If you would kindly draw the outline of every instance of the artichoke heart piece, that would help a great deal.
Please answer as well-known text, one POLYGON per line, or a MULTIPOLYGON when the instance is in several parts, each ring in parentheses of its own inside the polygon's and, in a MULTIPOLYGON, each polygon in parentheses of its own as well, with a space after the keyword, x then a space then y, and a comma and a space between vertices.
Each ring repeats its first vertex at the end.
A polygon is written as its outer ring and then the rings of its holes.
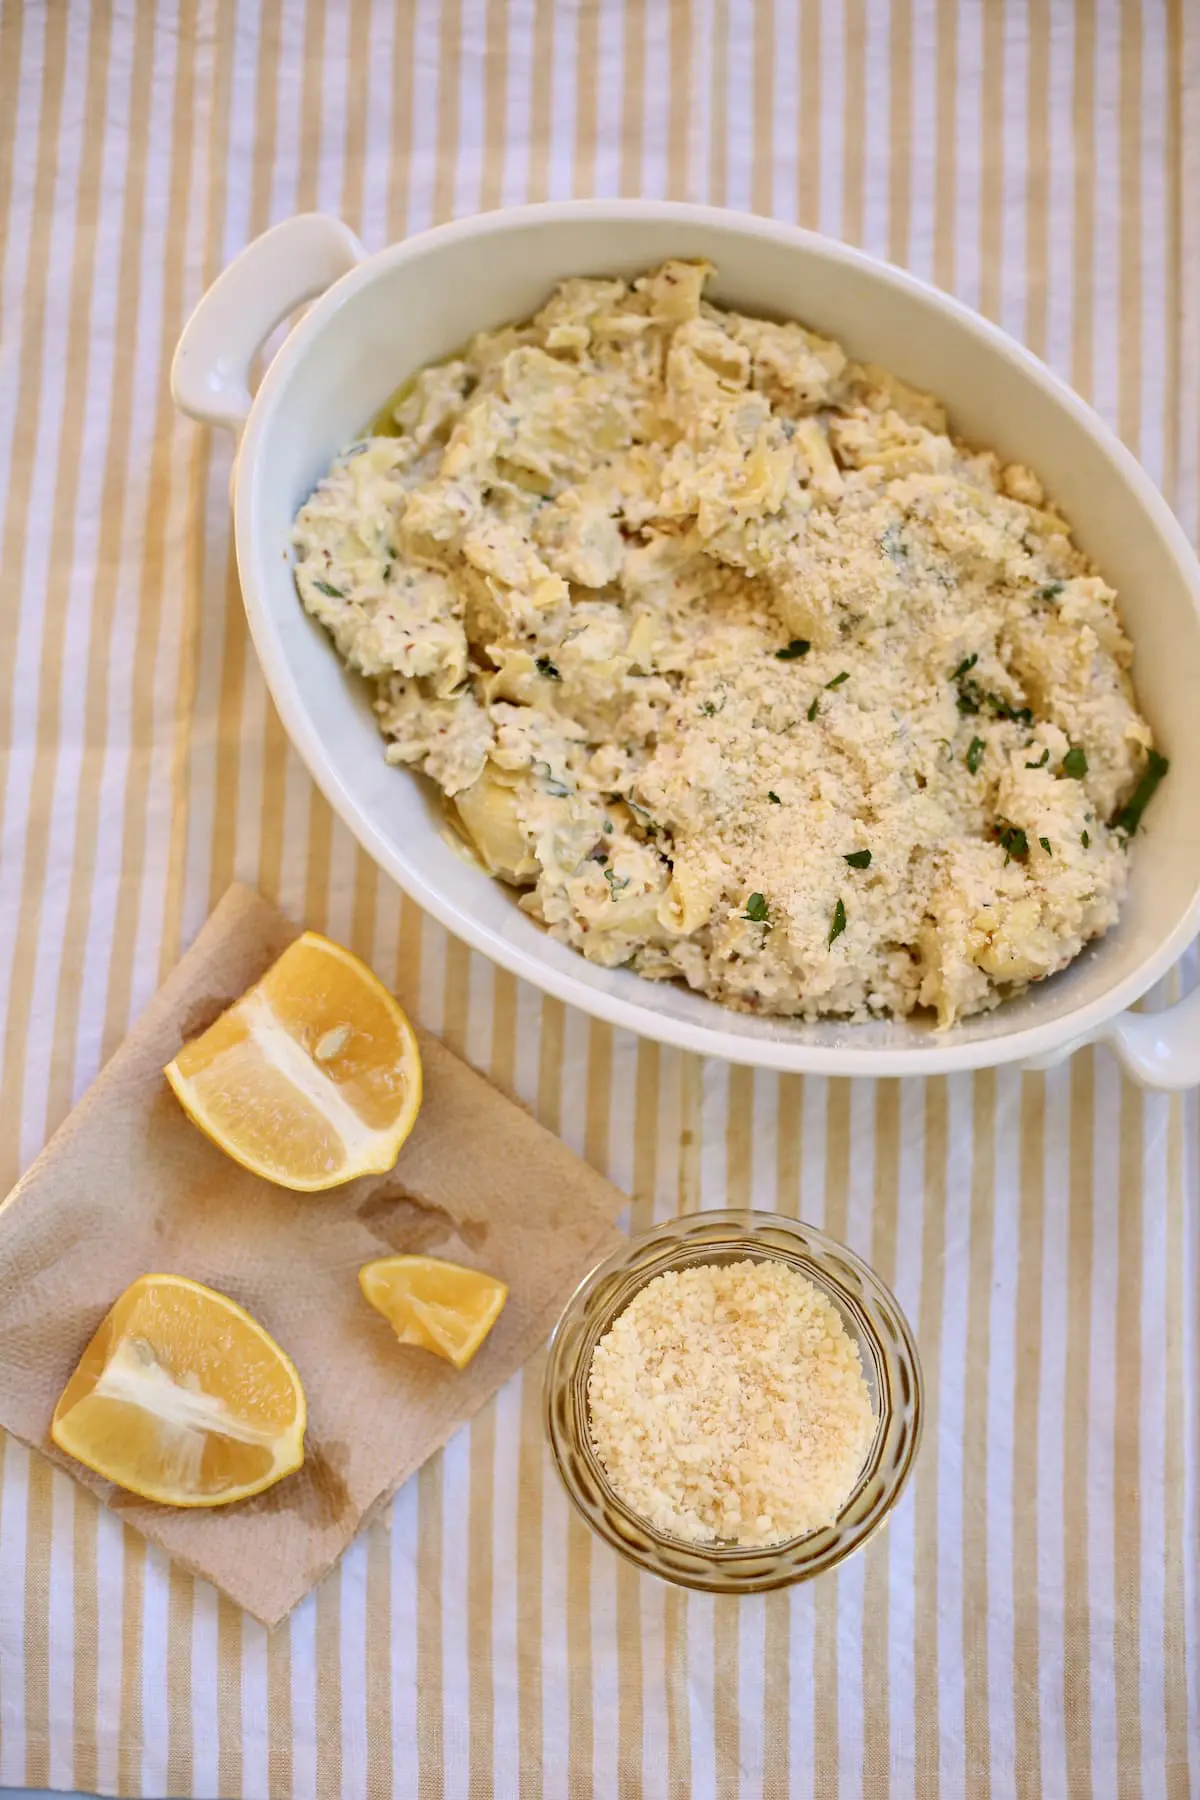
POLYGON ((540 867, 531 850, 529 837, 522 823, 515 791, 499 781, 487 768, 472 785, 456 795, 452 803, 467 836, 489 872, 515 886, 527 885, 536 879, 540 867))

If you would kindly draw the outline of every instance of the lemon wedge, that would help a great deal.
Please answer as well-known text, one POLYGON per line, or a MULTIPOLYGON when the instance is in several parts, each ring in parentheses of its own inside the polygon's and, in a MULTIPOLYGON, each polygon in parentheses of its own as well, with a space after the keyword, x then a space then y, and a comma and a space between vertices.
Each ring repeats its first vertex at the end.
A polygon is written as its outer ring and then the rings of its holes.
POLYGON ((392 1167, 416 1119, 423 1094, 418 1044, 406 1015, 373 973, 351 953, 316 933, 306 932, 203 1035, 183 1046, 164 1073, 193 1122, 229 1156, 258 1175, 295 1191, 316 1191, 392 1167))
POLYGON ((439 1355, 461 1370, 469 1363, 489 1333, 504 1306, 509 1289, 498 1279, 468 1267, 421 1255, 397 1255, 372 1262, 360 1270, 359 1283, 366 1300, 388 1320, 402 1343, 415 1345, 439 1355))
POLYGON ((113 1306, 89 1344, 54 1413, 50 1435, 59 1448, 100 1475, 143 1498, 178 1507, 220 1507, 262 1492, 302 1465, 307 1403, 297 1371, 285 1353, 251 1316, 226 1296, 179 1275, 149 1274, 136 1280, 113 1306))

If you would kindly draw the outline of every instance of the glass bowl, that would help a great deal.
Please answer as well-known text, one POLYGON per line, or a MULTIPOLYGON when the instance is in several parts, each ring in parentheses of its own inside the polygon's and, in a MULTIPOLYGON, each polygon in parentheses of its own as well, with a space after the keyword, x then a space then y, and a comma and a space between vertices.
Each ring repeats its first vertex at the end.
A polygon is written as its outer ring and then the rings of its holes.
POLYGON ((885 1520, 904 1489, 919 1446, 923 1415, 922 1373, 913 1334, 891 1293, 859 1257, 815 1228, 774 1213, 715 1209, 678 1217, 639 1235, 591 1271, 572 1294, 550 1338, 544 1390, 544 1420, 551 1452, 570 1499, 594 1531, 618 1552, 644 1570, 676 1584, 720 1594, 759 1592, 797 1583, 832 1568, 862 1546, 885 1520), (782 1260, 806 1275, 838 1309, 859 1352, 877 1422, 874 1440, 852 1492, 833 1526, 766 1547, 691 1543, 662 1533, 624 1503, 613 1490, 590 1442, 587 1385, 594 1348, 641 1287, 667 1270, 744 1260, 782 1260))

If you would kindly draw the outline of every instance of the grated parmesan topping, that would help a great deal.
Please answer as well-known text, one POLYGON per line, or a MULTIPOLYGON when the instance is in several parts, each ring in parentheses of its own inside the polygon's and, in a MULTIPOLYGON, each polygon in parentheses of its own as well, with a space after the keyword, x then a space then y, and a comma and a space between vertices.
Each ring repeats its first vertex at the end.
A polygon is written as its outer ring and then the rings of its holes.
POLYGON ((800 325, 743 317, 704 300, 708 266, 671 261, 635 281, 568 279, 531 322, 477 335, 456 359, 421 371, 392 404, 382 432, 348 446, 297 515, 298 593, 352 667, 374 682, 388 758, 429 775, 486 868, 523 891, 521 905, 590 961, 688 985, 743 1011, 862 1021, 927 1008, 945 1027, 1060 969, 1115 922, 1128 877, 1127 833, 1109 826, 1157 760, 1129 678, 1132 651, 1108 588, 1031 471, 955 440, 941 405, 800 325))
POLYGON ((833 1524, 853 1488, 873 1439, 876 1423, 858 1352, 837 1309, 812 1282, 784 1262, 747 1260, 727 1265, 702 1265, 657 1276, 636 1295, 595 1348, 588 1382, 591 1440, 613 1487, 629 1507, 663 1533, 694 1542, 725 1541, 749 1546, 774 1544, 833 1524))

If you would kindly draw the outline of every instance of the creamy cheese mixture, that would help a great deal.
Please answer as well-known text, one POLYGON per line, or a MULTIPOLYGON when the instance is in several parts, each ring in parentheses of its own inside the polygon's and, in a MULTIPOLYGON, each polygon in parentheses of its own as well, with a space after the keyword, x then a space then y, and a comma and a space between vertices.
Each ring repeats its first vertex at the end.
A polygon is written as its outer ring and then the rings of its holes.
POLYGON ((1061 968, 1115 921, 1126 881, 1128 833, 1162 767, 1129 684, 1130 649, 1110 589, 1091 567, 1033 473, 952 439, 940 404, 801 326, 735 315, 703 300, 709 267, 671 261, 638 280, 568 279, 532 322, 478 335, 456 359, 420 371, 369 435, 338 456, 295 522, 299 596, 349 665, 373 681, 389 760, 422 769, 447 795, 456 822, 492 873, 524 890, 520 904, 592 961, 686 983, 731 1006, 759 1012, 858 1019, 931 1007, 943 1026, 1061 968))

